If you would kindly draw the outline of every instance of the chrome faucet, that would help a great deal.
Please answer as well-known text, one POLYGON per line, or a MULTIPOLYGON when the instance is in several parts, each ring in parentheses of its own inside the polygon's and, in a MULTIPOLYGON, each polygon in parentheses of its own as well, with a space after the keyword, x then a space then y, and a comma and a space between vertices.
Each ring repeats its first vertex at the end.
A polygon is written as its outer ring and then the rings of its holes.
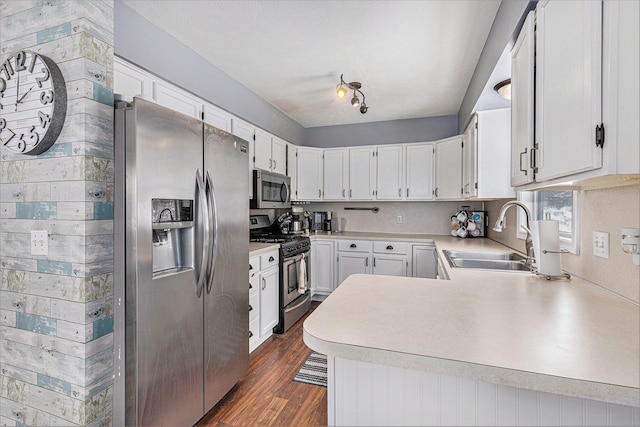
POLYGON ((535 260, 532 235, 530 228, 530 223, 531 213, 528 207, 524 203, 517 201, 509 201, 503 205, 499 213, 498 218, 493 228, 494 231, 498 232, 502 232, 504 225, 506 212, 508 208, 515 205, 520 207, 524 210, 526 218, 526 226, 520 225, 527 232, 525 243, 527 257, 527 261, 531 267, 533 265, 535 260))

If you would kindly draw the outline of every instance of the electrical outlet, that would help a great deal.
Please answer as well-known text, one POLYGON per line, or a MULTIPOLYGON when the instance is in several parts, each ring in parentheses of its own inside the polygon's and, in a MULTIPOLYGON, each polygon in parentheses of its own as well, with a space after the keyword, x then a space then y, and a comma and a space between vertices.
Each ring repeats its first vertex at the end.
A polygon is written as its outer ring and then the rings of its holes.
POLYGON ((31 255, 48 255, 48 232, 45 230, 31 230, 31 255))
POLYGON ((396 218, 396 222, 397 224, 401 224, 403 223, 403 219, 402 215, 398 215, 396 218))
POLYGON ((605 232, 601 232, 593 231, 593 238, 592 242, 593 251, 593 255, 599 257, 605 258, 609 258, 609 233, 605 232))

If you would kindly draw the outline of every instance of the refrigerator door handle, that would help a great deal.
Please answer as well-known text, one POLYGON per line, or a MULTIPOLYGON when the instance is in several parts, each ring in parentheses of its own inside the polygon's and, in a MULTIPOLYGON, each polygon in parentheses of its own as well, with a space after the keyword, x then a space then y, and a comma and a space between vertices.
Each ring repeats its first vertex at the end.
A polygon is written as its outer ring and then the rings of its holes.
POLYGON ((203 242, 202 246, 203 250, 200 266, 198 273, 198 277, 196 289, 197 296, 199 299, 202 295, 205 281, 207 277, 208 263, 210 256, 210 232, 209 219, 210 215, 209 210, 209 206, 206 199, 206 189, 201 170, 199 168, 196 173, 197 192, 198 202, 201 207, 202 216, 200 222, 202 226, 202 234, 203 242))
POLYGON ((206 176, 206 191, 207 203, 209 210, 209 218, 212 224, 212 230, 213 238, 210 237, 210 252, 207 264, 208 268, 206 289, 208 295, 210 292, 212 287, 215 269, 215 262, 217 250, 218 224, 218 215, 214 188, 210 173, 207 169, 206 176))

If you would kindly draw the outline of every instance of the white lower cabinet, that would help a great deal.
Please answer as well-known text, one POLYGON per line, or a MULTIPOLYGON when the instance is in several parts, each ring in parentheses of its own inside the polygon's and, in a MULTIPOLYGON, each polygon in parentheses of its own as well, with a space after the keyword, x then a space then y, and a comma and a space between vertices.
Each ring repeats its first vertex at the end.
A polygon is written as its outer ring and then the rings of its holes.
POLYGON ((429 278, 436 278, 438 274, 438 259, 435 245, 413 244, 412 247, 412 277, 429 278))
POLYGON ((278 324, 278 298, 279 272, 278 268, 279 256, 278 250, 274 250, 258 256, 251 257, 249 260, 249 327, 250 331, 249 350, 251 352, 272 335, 274 326, 278 324))
POLYGON ((407 244, 398 242, 389 242, 377 241, 373 243, 373 274, 397 276, 407 276, 408 267, 409 265, 407 255, 407 244))
POLYGON ((312 297, 315 295, 329 295, 336 288, 336 274, 335 242, 332 240, 326 240, 314 240, 311 244, 311 285, 312 297))

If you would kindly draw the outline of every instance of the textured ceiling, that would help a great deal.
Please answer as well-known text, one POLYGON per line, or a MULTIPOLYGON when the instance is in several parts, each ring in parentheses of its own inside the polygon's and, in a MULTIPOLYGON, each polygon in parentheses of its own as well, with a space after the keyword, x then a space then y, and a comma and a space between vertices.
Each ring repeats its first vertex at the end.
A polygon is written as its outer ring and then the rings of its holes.
POLYGON ((124 0, 125 4, 172 35, 233 78, 272 104, 304 127, 311 127, 457 114, 500 3, 500 0, 362 1, 164 1, 124 0), (337 100, 335 89, 342 73, 346 81, 360 81, 370 110, 364 115, 350 105, 348 99, 337 100))

